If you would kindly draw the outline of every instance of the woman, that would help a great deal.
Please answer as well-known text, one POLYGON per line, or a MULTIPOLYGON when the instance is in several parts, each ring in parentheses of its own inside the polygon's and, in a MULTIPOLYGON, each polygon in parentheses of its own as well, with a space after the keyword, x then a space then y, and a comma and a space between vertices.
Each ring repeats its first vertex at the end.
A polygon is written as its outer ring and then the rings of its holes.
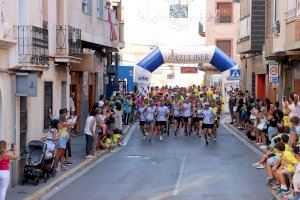
POLYGON ((0 200, 5 200, 6 196, 6 193, 9 185, 10 179, 9 164, 10 160, 17 160, 16 152, 15 147, 9 151, 7 149, 7 145, 6 141, 2 140, 0 142, 0 200))
POLYGON ((292 92, 291 92, 289 96, 289 101, 288 101, 284 98, 282 103, 283 107, 283 112, 285 116, 289 116, 289 118, 291 118, 295 116, 299 117, 300 115, 300 106, 299 97, 296 93, 292 92))
POLYGON ((115 102, 115 107, 114 111, 115 115, 115 130, 117 130, 120 132, 118 133, 122 133, 123 126, 122 119, 123 114, 122 105, 120 102, 115 102))
POLYGON ((132 109, 131 106, 131 101, 130 103, 131 97, 132 96, 128 95, 127 96, 124 101, 124 123, 125 125, 129 125, 130 114, 132 109))
POLYGON ((96 120, 98 117, 100 113, 100 109, 97 108, 97 109, 91 111, 88 118, 87 118, 84 130, 84 132, 86 136, 86 158, 92 158, 96 148, 94 144, 95 143, 94 140, 96 133, 96 124, 97 126, 96 120))
POLYGON ((59 118, 58 131, 59 135, 58 146, 58 151, 56 155, 55 162, 55 166, 57 167, 59 161, 61 164, 61 171, 67 170, 66 169, 64 163, 64 157, 67 146, 67 143, 69 140, 70 135, 69 134, 68 129, 72 128, 75 124, 77 122, 68 122, 67 119, 67 114, 61 114, 59 118))

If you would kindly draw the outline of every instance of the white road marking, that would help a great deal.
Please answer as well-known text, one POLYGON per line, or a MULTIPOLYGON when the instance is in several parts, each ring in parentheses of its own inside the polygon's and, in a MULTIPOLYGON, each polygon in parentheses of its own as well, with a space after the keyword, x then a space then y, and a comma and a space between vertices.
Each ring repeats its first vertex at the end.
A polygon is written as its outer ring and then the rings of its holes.
POLYGON ((184 155, 183 160, 181 164, 180 170, 176 184, 175 189, 174 187, 173 195, 178 195, 179 190, 181 181, 182 179, 182 177, 185 165, 186 159, 186 155, 185 157, 184 155))

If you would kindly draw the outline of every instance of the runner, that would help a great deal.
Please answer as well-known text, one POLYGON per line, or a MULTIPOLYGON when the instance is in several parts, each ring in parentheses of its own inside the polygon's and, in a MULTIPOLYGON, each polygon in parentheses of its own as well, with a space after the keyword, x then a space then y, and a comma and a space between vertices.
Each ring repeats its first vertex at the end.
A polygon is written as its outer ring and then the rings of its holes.
POLYGON ((154 133, 155 127, 155 111, 156 109, 154 105, 154 101, 152 100, 150 100, 150 105, 145 108, 147 109, 144 109, 144 115, 146 122, 147 129, 150 131, 150 135, 149 142, 151 143, 153 138, 155 134, 154 135, 155 131, 154 133))
POLYGON ((156 109, 157 120, 156 124, 160 141, 164 140, 162 136, 167 124, 168 114, 169 116, 169 110, 165 105, 165 103, 163 99, 162 101, 161 99, 160 104, 156 109))
POLYGON ((167 125, 167 129, 166 127, 165 134, 166 132, 168 136, 170 131, 170 126, 172 125, 173 121, 173 115, 172 104, 172 100, 171 98, 167 98, 166 104, 165 104, 166 106, 169 110, 169 115, 167 125))
MULTIPOLYGON (((212 136, 213 127, 214 121, 214 116, 213 111, 214 110, 210 109, 210 105, 207 101, 205 104, 205 108, 202 112, 203 116, 203 130, 204 136, 206 143, 207 146, 208 144, 208 135, 211 136, 212 136)), ((214 141, 216 141, 215 137, 214 136, 214 141)))
POLYGON ((180 107, 181 107, 178 97, 175 97, 175 99, 173 103, 172 109, 174 118, 174 129, 175 133, 174 134, 176 138, 177 134, 177 133, 180 127, 180 124, 182 120, 181 112, 182 114, 180 107))
POLYGON ((145 103, 143 100, 140 104, 140 107, 138 109, 138 114, 137 112, 139 122, 140 124, 140 128, 142 132, 143 136, 143 138, 141 139, 146 140, 146 121, 144 116, 144 112, 146 108, 145 103))
POLYGON ((191 129, 192 117, 191 119, 192 115, 192 104, 190 102, 188 97, 186 97, 182 107, 183 107, 183 115, 184 131, 184 135, 187 136, 188 134, 191 135, 191 129))

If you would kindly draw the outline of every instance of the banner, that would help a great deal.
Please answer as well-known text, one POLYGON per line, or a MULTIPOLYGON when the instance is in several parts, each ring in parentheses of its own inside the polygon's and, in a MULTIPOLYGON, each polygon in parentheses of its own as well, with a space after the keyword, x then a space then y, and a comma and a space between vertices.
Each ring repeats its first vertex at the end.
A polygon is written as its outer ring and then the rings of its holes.
POLYGON ((149 93, 150 92, 151 84, 151 73, 144 69, 138 66, 135 66, 135 83, 137 83, 138 87, 138 92, 145 95, 149 93))

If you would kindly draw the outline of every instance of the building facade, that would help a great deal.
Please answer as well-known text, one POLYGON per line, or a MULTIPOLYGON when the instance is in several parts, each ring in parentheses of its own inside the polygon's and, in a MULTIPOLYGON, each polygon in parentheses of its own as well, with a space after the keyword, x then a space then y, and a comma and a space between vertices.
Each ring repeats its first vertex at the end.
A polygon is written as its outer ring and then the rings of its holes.
POLYGON ((265 7, 266 1, 264 0, 240 0, 240 17, 238 27, 237 52, 240 54, 242 62, 242 83, 241 85, 243 90, 247 90, 254 96, 263 100, 268 96, 273 101, 277 92, 277 84, 268 84, 268 77, 266 63, 264 59, 265 30, 265 21, 266 15, 265 11, 266 5, 265 7))
MULTIPOLYGON (((202 20, 199 25, 199 34, 205 37, 205 45, 214 45, 221 49, 225 53, 230 57, 237 63, 240 64, 240 56, 236 53, 237 45, 236 47, 237 35, 237 24, 240 17, 240 8, 239 3, 235 3, 231 0, 221 0, 223 1, 215 0, 206 0, 206 15, 205 20, 202 20)), ((204 83, 206 85, 211 85, 212 74, 219 74, 221 73, 212 66, 208 64, 205 64, 198 67, 205 72, 204 83)), ((228 75, 228 71, 221 75, 223 76, 223 79, 227 79, 228 75)))
POLYGON ((300 91, 300 21, 300 0, 288 0, 284 1, 274 0, 266 0, 266 32, 265 49, 266 59, 268 60, 269 66, 274 63, 279 66, 279 78, 277 99, 281 100, 283 96, 288 96, 290 92, 295 92, 299 95, 300 91))
POLYGON ((121 1, 116 1, 112 4, 102 0, 0 0, 0 105, 0 138, 5 140, 9 143, 15 143, 20 157, 17 162, 12 163, 12 181, 13 185, 17 184, 21 179, 27 143, 32 140, 41 138, 49 126, 52 118, 58 118, 61 107, 69 110, 71 93, 73 94, 78 122, 77 130, 82 132, 83 124, 91 106, 98 98, 100 94, 104 94, 109 83, 108 77, 117 73, 110 69, 112 65, 117 65, 112 58, 118 53, 120 33, 117 17, 120 13, 121 1))

